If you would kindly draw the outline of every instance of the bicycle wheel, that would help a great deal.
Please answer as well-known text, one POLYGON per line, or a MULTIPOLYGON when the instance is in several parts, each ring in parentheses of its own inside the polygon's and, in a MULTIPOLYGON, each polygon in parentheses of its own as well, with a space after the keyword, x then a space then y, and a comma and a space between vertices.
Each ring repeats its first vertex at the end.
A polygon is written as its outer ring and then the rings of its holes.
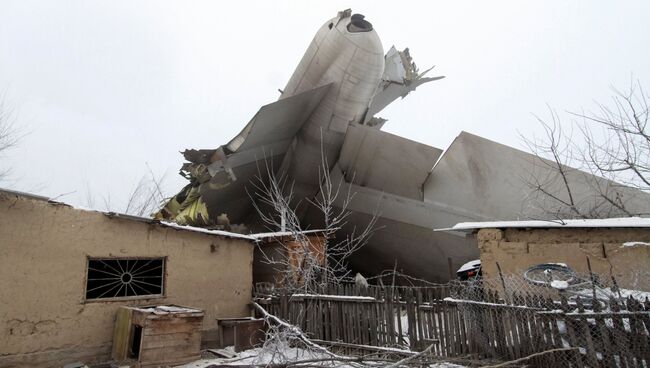
POLYGON ((554 282, 562 282, 567 284, 571 284, 577 281, 577 275, 573 270, 564 264, 550 263, 534 265, 524 272, 524 278, 529 282, 536 285, 549 286, 554 282))

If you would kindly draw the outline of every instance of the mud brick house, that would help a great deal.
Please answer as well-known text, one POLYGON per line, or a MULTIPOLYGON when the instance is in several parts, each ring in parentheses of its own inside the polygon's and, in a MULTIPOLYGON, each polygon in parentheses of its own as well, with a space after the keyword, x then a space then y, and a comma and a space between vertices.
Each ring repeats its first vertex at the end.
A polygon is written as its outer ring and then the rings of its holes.
POLYGON ((250 317, 249 303, 251 298, 253 249, 257 237, 181 226, 126 215, 82 210, 41 197, 9 191, 0 191, 0 366, 24 367, 57 366, 79 361, 88 363, 105 361, 110 358, 115 316, 120 306, 138 306, 171 304, 191 306, 205 312, 201 333, 203 345, 217 344, 217 318, 250 317))
POLYGON ((633 217, 601 219, 544 221, 512 221, 459 223, 452 228, 444 230, 475 237, 479 251, 483 276, 487 278, 499 278, 496 264, 499 264, 504 275, 520 275, 530 267, 542 263, 560 263, 565 264, 583 276, 589 272, 588 258, 593 273, 609 279, 612 275, 622 288, 646 291, 650 291, 650 218, 633 217))

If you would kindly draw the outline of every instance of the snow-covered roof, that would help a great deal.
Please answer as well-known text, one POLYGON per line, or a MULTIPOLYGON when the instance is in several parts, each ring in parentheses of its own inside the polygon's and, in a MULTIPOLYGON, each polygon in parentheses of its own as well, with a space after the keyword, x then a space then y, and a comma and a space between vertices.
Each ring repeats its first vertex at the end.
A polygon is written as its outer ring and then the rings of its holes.
POLYGON ((159 224, 165 227, 173 228, 178 230, 182 230, 203 233, 207 234, 227 237, 244 239, 254 241, 258 239, 252 235, 248 235, 236 233, 220 230, 216 230, 208 229, 197 227, 184 225, 180 225, 176 223, 165 221, 159 221, 159 224))
MULTIPOLYGON (((249 234, 248 236, 252 237, 256 240, 260 240, 272 238, 276 238, 290 236, 295 235, 294 232, 287 231, 281 232, 273 232, 259 233, 249 234)), ((327 230, 321 229, 317 229, 313 230, 304 230, 299 232, 299 234, 306 234, 323 233, 327 230)))
POLYGON ((624 218, 588 219, 551 220, 547 221, 539 220, 511 221, 477 222, 464 222, 456 224, 452 228, 436 229, 435 231, 457 232, 470 233, 481 229, 494 228, 650 228, 650 218, 632 217, 624 218))
MULTIPOLYGON (((264 240, 294 235, 294 232, 271 232, 251 234, 243 234, 220 230, 207 229, 193 226, 182 225, 172 222, 166 221, 162 221, 151 218, 131 215, 114 212, 91 209, 79 206, 74 206, 45 197, 28 193, 0 188, 0 192, 8 194, 40 201, 45 201, 52 204, 63 205, 78 210, 88 212, 96 212, 111 217, 160 225, 160 226, 172 228, 178 230, 195 232, 218 236, 233 238, 244 239, 255 242, 264 240)), ((307 230, 300 233, 307 234, 323 232, 325 230, 307 230)))

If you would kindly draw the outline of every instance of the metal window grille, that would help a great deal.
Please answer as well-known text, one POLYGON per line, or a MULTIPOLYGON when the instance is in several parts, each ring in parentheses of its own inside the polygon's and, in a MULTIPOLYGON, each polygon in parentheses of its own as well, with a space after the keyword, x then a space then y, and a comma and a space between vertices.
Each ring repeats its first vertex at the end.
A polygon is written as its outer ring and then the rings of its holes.
POLYGON ((165 258, 134 259, 130 258, 106 258, 102 259, 88 258, 86 289, 85 295, 87 300, 117 298, 152 296, 161 296, 164 290, 165 258))

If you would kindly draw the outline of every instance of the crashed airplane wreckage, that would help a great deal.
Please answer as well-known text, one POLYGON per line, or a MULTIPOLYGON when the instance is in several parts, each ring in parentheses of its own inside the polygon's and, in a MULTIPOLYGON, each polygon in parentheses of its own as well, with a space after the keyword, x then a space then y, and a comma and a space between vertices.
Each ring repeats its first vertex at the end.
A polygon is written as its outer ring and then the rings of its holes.
MULTIPOLYGON (((345 10, 324 24, 317 33, 277 102, 263 106, 238 135, 217 149, 187 150, 183 153, 186 161, 180 172, 191 182, 158 212, 155 217, 195 226, 214 227, 222 223, 240 224, 251 230, 264 228, 247 192, 254 192, 252 181, 268 169, 276 175, 285 175, 293 185, 293 197, 298 200, 314 198, 320 189, 319 169, 324 161, 328 163, 332 182, 342 181, 355 194, 348 207, 352 214, 336 236, 344 237, 356 228, 364 228, 379 208, 377 230, 367 244, 350 259, 350 266, 365 274, 376 274, 395 267, 405 273, 432 281, 445 281, 454 276, 456 269, 466 261, 478 258, 478 249, 470 239, 432 230, 454 226, 457 222, 518 219, 532 200, 525 176, 550 177, 549 165, 542 165, 538 157, 468 133, 462 132, 445 152, 380 130, 385 120, 375 115, 399 97, 404 97, 419 86, 444 77, 425 77, 426 71, 420 74, 407 49, 398 52, 393 46, 385 56, 378 35, 364 16, 345 10)), ((586 203, 593 199, 592 176, 576 171, 570 179, 576 183, 575 199, 586 203)), ((638 208, 650 209, 650 201, 645 193, 627 189, 623 200, 638 208)), ((307 208, 299 213, 303 228, 318 228, 322 220, 316 210, 307 208)), ((550 183, 552 191, 562 191, 561 183, 550 183)))

